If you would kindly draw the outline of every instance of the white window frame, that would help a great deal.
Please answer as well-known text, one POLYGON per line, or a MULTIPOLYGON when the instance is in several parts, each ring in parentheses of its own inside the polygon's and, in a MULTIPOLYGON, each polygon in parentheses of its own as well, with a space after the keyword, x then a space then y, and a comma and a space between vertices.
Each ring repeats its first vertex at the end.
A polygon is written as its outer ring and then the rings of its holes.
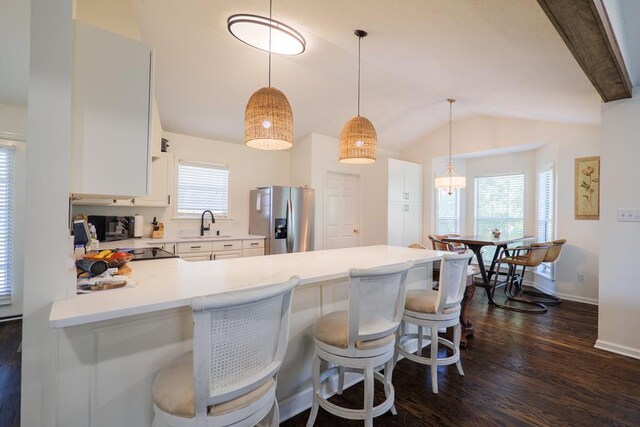
POLYGON ((231 174, 229 166, 224 164, 192 161, 185 159, 176 159, 175 168, 175 194, 176 194, 174 206, 174 220, 185 220, 190 221, 200 219, 201 214, 187 214, 179 212, 180 192, 179 188, 180 174, 180 165, 188 165, 198 167, 226 170, 227 172, 227 210, 226 215, 221 215, 214 212, 216 221, 221 220, 222 222, 231 220, 230 211, 230 188, 231 174))
MULTIPOLYGON (((541 242, 550 241, 555 239, 556 233, 556 173, 554 163, 541 165, 537 168, 536 173, 536 241, 541 242), (540 174, 551 172, 550 177, 551 181, 550 190, 551 195, 547 195, 550 205, 550 212, 547 218, 543 219, 540 218, 540 174), (539 233, 539 225, 541 221, 551 222, 551 234, 543 237, 539 233)), ((555 270, 554 263, 543 263, 533 271, 537 274, 551 280, 555 280, 555 270)))
POLYGON ((435 234, 444 234, 453 233, 460 234, 461 212, 461 189, 453 189, 451 195, 448 195, 446 190, 442 189, 436 189, 435 196, 435 216, 435 222, 434 226, 435 234), (455 219, 455 224, 454 231, 448 231, 444 232, 439 228, 440 210, 440 196, 444 193, 446 197, 456 197, 455 218, 451 218, 447 217, 442 219, 455 219))
MULTIPOLYGON (((526 175, 524 171, 503 173, 488 175, 480 175, 474 177, 474 234, 479 234, 478 227, 478 210, 479 202, 478 191, 479 193, 478 179, 497 177, 518 176, 522 176, 523 181, 522 192, 522 205, 523 209, 522 214, 522 224, 523 232, 524 234, 525 220, 525 211, 526 207, 525 203, 526 183, 526 175)), ((483 260, 485 265, 489 265, 494 255, 493 251, 496 247, 486 246, 483 249, 483 260)), ((502 218, 494 217, 497 220, 502 218)), ((501 230, 502 232, 506 232, 506 230, 501 230)), ((521 244, 522 242, 517 243, 521 244)))
MULTIPOLYGON (((7 219, 0 218, 0 235, 4 234, 6 240, 4 244, 5 259, 0 259, 0 264, 4 263, 6 266, 4 270, 4 282, 0 289, 4 289, 0 294, 0 305, 8 305, 12 304, 15 290, 15 279, 16 275, 14 271, 15 266, 13 258, 14 246, 14 223, 13 218, 15 207, 15 197, 16 173, 15 169, 16 155, 16 150, 15 145, 0 142, 0 150, 5 151, 9 154, 6 167, 6 175, 2 178, 8 184, 7 195, 0 197, 0 201, 4 201, 2 210, 6 211, 7 215, 7 219)), ((2 277, 0 273, 0 281, 2 277)))

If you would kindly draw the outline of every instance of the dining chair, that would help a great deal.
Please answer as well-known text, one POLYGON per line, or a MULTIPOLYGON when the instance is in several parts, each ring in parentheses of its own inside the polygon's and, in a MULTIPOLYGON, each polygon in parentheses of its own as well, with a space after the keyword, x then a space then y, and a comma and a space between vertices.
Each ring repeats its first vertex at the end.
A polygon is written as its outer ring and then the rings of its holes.
POLYGON ((287 347, 292 290, 299 284, 299 279, 295 276, 285 282, 258 288, 194 298, 191 303, 194 326, 193 335, 193 349, 159 371, 155 378, 152 391, 154 415, 153 427, 177 427, 188 426, 199 427, 224 426, 245 427, 254 426, 270 414, 269 426, 279 425, 279 410, 275 395, 277 376, 287 347))
POLYGON ((428 236, 428 237, 432 244, 433 250, 446 251, 460 253, 464 253, 467 249, 466 245, 459 243, 444 242, 445 237, 459 237, 459 234, 450 234, 440 235, 432 234, 428 236))
MULTIPOLYGON (((520 279, 520 285, 519 287, 523 294, 535 301, 543 303, 546 305, 555 305, 559 304, 563 301, 556 296, 540 291, 527 290, 522 286, 522 282, 524 274, 524 266, 520 279), (537 298, 543 298, 541 299, 535 299, 537 298)), ((548 248, 547 252, 543 261, 543 263, 552 263, 556 261, 559 256, 563 246, 567 242, 565 238, 552 241, 532 244, 531 246, 547 246, 548 248)))
POLYGON ((438 366, 456 364, 459 374, 464 375, 460 360, 460 347, 461 327, 460 322, 461 304, 466 287, 468 275, 473 274, 473 270, 468 265, 473 254, 470 250, 463 254, 445 254, 441 262, 438 292, 428 289, 407 290, 406 300, 402 320, 402 325, 399 329, 396 338, 396 352, 394 363, 401 355, 411 360, 431 367, 431 380, 433 393, 438 394, 437 376, 438 372, 438 366), (438 335, 438 329, 453 327, 453 341, 447 339, 438 335), (452 350, 452 355, 441 358, 437 357, 440 344, 452 350), (425 339, 430 347, 430 357, 422 357, 422 350, 425 339), (418 329, 417 333, 408 332, 409 325, 415 325, 418 329), (427 338, 423 332, 426 327, 431 332, 427 338), (417 345, 416 355, 412 351, 412 345, 417 345))
POLYGON ((526 268, 533 268, 539 266, 544 260, 548 250, 551 246, 537 245, 530 245, 504 249, 500 257, 498 258, 496 272, 499 272, 502 263, 507 264, 508 268, 507 274, 505 280, 501 281, 497 280, 500 274, 495 274, 495 281, 491 291, 494 297, 496 287, 504 286, 504 291, 507 298, 507 302, 514 301, 535 306, 529 308, 518 305, 506 304, 496 304, 500 307, 509 310, 527 313, 543 313, 547 312, 547 307, 541 302, 536 301, 523 297, 521 288, 526 268), (517 272, 518 267, 522 267, 521 274, 517 272))
POLYGON ((320 407, 333 414, 346 419, 364 420, 366 427, 373 426, 373 418, 390 411, 397 415, 394 405, 394 390, 392 380, 395 333, 401 321, 405 298, 405 291, 407 272, 413 265, 412 261, 380 268, 362 269, 351 269, 349 273, 349 290, 348 311, 336 311, 321 317, 313 326, 314 346, 314 358, 312 375, 313 389, 313 402, 307 426, 313 426, 320 407), (344 386, 344 377, 346 372, 364 373, 364 399, 363 409, 354 409, 342 407, 326 400, 324 389, 327 381, 334 375, 338 376, 337 394, 342 394, 344 386), (385 401, 374 407, 374 379, 384 383, 385 401), (324 359, 328 364, 328 368, 321 372, 321 363, 324 359), (374 369, 384 365, 384 376, 374 369))

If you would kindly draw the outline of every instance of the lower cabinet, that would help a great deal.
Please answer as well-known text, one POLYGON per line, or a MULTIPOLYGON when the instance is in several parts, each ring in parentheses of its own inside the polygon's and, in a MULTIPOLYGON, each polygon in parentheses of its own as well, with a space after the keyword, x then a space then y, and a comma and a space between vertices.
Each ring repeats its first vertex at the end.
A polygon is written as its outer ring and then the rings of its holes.
POLYGON ((211 260, 211 255, 212 254, 209 253, 205 254, 186 254, 180 255, 180 258, 186 261, 192 262, 201 261, 207 261, 211 260))
POLYGON ((228 251, 212 252, 212 259, 215 260, 225 259, 238 258, 242 257, 243 255, 242 251, 238 250, 232 250, 228 251))
POLYGON ((178 255, 183 259, 187 261, 201 261, 216 260, 256 256, 264 255, 264 239, 253 239, 249 240, 234 240, 212 241, 165 243, 162 247, 168 251, 178 255))

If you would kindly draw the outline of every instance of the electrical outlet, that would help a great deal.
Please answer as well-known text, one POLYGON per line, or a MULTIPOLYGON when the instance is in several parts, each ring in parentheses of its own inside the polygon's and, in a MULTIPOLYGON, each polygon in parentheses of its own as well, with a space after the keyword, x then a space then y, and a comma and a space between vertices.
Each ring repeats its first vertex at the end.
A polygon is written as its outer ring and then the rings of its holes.
POLYGON ((617 222, 640 222, 640 210, 636 209, 623 209, 619 208, 617 211, 617 222))
POLYGON ((578 276, 577 281, 579 282, 583 282, 585 281, 585 277, 584 273, 580 273, 582 272, 578 273, 578 276))

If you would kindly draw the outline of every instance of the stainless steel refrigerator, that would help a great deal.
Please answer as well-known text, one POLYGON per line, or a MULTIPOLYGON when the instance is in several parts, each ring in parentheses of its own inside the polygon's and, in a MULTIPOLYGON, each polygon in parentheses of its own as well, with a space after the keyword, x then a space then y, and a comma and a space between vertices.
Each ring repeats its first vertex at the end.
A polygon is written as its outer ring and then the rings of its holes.
POLYGON ((252 234, 265 236, 265 254, 278 254, 311 251, 314 245, 314 189, 291 187, 272 186, 258 188, 250 192, 250 220, 249 233, 252 234))

